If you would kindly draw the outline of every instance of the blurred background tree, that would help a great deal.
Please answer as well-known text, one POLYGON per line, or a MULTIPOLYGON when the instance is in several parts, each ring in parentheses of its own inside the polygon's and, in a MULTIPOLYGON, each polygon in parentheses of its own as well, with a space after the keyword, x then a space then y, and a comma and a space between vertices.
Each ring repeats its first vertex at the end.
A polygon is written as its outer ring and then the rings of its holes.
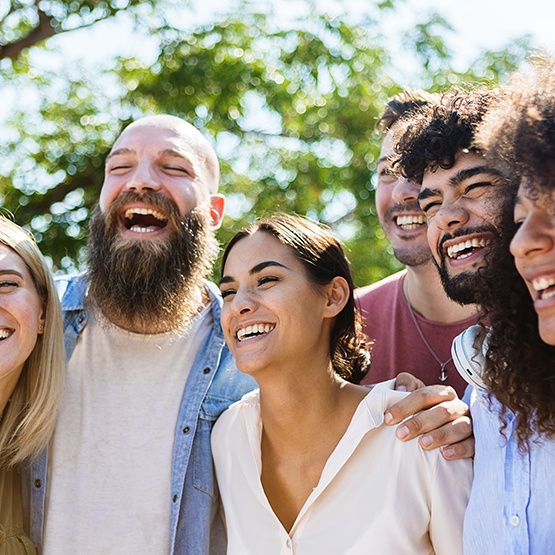
MULTIPOLYGON (((187 118, 212 140, 221 162, 221 189, 228 199, 227 214, 218 236, 223 243, 243 224, 275 210, 295 211, 330 225, 346 244, 358 285, 372 282, 400 268, 379 227, 374 206, 375 168, 381 140, 374 127, 387 99, 402 89, 394 79, 386 31, 381 26, 382 13, 396 10, 401 0, 376 3, 369 15, 357 23, 309 10, 311 15, 285 21, 262 12, 246 0, 238 3, 232 11, 207 23, 197 23, 191 5, 163 0, 145 2, 121 1, 42 2, 38 4, 50 19, 51 33, 76 28, 125 10, 134 14, 136 23, 158 39, 155 63, 136 58, 121 58, 96 69, 72 67, 45 68, 34 62, 30 51, 48 49, 48 42, 29 42, 44 17, 33 2, 10 2, 13 11, 0 22, 0 30, 7 37, 4 50, 26 40, 30 43, 14 55, 0 59, 0 80, 28 93, 22 108, 9 115, 6 139, 0 145, 0 204, 35 234, 43 251, 51 257, 56 269, 73 270, 80 266, 89 213, 100 193, 105 155, 124 125, 144 114, 165 112, 187 118), (23 16, 24 8, 36 10, 33 16, 23 16)), ((453 55, 444 39, 451 30, 448 22, 436 14, 416 24, 404 39, 407 55, 412 57, 419 78, 411 85, 437 91, 451 85, 498 82, 524 59, 530 47, 525 38, 502 50, 485 53, 464 72, 453 70, 453 55)))

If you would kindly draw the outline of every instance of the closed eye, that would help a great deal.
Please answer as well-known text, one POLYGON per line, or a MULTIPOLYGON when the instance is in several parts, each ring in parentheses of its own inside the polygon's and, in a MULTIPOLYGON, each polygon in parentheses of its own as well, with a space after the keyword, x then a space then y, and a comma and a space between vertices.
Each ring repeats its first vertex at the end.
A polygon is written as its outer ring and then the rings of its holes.
POLYGON ((180 174, 184 174, 188 175, 189 173, 187 169, 181 167, 169 166, 164 166, 163 169, 168 172, 175 172, 180 174))
POLYGON ((429 202, 424 201, 420 201, 420 207, 422 211, 426 214, 433 210, 431 209, 437 208, 441 205, 441 201, 427 201, 429 202))
POLYGON ((6 280, 4 281, 0 281, 0 288, 14 288, 19 287, 19 284, 18 283, 13 281, 6 280))
POLYGON ((483 182, 472 183, 468 185, 465 189, 465 194, 466 194, 476 189, 483 187, 488 187, 492 186, 492 185, 491 181, 481 181, 483 182))
POLYGON ((269 283, 281 281, 279 280, 281 279, 275 276, 265 276, 261 277, 257 280, 257 285, 261 286, 269 283))
POLYGON ((232 289, 224 289, 226 290, 221 290, 221 295, 223 299, 230 296, 230 295, 235 294, 236 291, 232 289))

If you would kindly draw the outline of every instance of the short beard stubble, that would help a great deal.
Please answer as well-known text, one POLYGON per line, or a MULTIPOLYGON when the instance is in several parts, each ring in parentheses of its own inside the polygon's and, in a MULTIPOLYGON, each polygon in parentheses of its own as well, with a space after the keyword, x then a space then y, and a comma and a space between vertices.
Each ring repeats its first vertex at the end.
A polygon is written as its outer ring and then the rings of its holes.
POLYGON ((203 306, 203 281, 210 273, 218 251, 218 245, 209 222, 209 215, 197 208, 182 218, 175 203, 162 195, 148 191, 144 195, 128 192, 117 198, 104 215, 98 205, 92 213, 88 246, 89 296, 109 321, 129 331, 152 334, 186 329, 192 318, 203 306), (161 209, 168 218, 167 225, 171 230, 163 240, 133 240, 121 236, 119 216, 124 205, 139 201, 145 202, 161 209))

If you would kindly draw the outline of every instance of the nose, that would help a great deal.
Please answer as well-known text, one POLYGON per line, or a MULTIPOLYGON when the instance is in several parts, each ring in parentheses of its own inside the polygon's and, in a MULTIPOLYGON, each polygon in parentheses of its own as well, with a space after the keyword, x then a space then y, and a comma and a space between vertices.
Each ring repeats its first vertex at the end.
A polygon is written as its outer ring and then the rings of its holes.
POLYGON ((469 220, 469 214, 465 208, 460 205, 456 201, 449 203, 444 202, 435 216, 435 225, 442 230, 451 232, 454 230, 467 224, 469 220))
POLYGON ((239 315, 243 315, 247 314, 256 310, 257 303, 250 289, 244 288, 238 288, 232 300, 232 308, 235 313, 239 315))
POLYGON ((158 191, 161 186, 159 179, 156 174, 155 169, 148 161, 141 161, 129 177, 126 184, 126 190, 138 193, 143 193, 147 191, 158 191))
POLYGON ((510 245, 510 251, 516 259, 523 259, 532 257, 537 254, 545 253, 553 249, 555 245, 555 231, 553 223, 549 221, 541 221, 541 219, 532 216, 525 219, 518 229, 513 238, 510 245))
POLYGON ((401 204, 412 203, 416 203, 420 189, 420 185, 403 177, 399 177, 396 182, 393 188, 392 195, 393 200, 401 204))

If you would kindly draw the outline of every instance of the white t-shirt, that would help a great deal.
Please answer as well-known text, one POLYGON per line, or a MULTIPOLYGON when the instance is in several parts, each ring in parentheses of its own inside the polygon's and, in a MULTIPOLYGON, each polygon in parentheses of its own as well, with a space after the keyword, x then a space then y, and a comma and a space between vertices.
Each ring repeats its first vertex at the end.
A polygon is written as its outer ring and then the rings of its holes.
POLYGON ((88 323, 78 341, 69 363, 66 390, 49 453, 49 481, 47 490, 44 550, 45 555, 160 554, 169 552, 170 530, 172 452, 178 413, 185 385, 198 349, 210 330, 212 317, 207 307, 193 322, 186 332, 149 335, 130 333, 90 314, 88 323))
POLYGON ((395 427, 382 425, 384 410, 405 394, 389 390, 386 383, 375 387, 359 405, 346 432, 327 461, 319 481, 300 512, 289 534, 285 530, 272 510, 261 485, 261 457, 260 446, 262 426, 260 418, 259 391, 250 392, 221 415, 212 432, 212 446, 217 476, 225 514, 228 537, 228 555, 429 555, 433 553, 444 555, 462 555, 462 525, 472 479, 472 465, 470 460, 447 462, 438 450, 428 452, 421 449, 416 440, 404 443, 395 438, 395 427))

